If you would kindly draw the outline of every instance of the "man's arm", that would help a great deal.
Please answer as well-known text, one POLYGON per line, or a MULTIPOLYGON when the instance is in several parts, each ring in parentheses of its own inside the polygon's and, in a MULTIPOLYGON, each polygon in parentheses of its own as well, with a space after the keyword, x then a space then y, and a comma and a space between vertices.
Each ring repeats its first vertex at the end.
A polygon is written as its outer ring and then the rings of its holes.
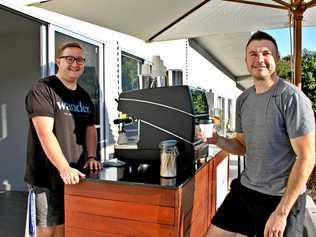
POLYGON ((97 140, 97 133, 95 125, 92 125, 87 127, 85 137, 86 135, 86 146, 88 159, 84 167, 84 168, 88 168, 92 170, 94 169, 97 170, 101 169, 101 163, 94 158, 96 158, 97 140))
POLYGON ((86 176, 77 170, 70 167, 63 153, 56 137, 53 132, 54 119, 50 117, 41 116, 37 116, 32 118, 32 122, 34 126, 36 131, 42 147, 46 155, 51 162, 58 170, 62 179, 65 184, 75 184, 79 182, 79 177, 83 178, 86 176))
POLYGON ((287 217, 291 209, 298 197, 303 191, 310 175, 314 167, 315 163, 315 133, 313 132, 306 135, 295 138, 290 140, 292 145, 293 149, 297 156, 297 160, 295 162, 290 174, 285 192, 282 197, 282 198, 275 211, 271 215, 266 224, 265 231, 265 236, 269 236, 273 230, 277 230, 283 234, 286 224, 287 217))
POLYGON ((243 133, 235 133, 233 137, 231 138, 227 138, 220 136, 215 132, 214 132, 212 137, 211 138, 207 138, 206 143, 210 144, 214 144, 221 148, 229 153, 237 155, 245 155, 246 151, 245 144, 245 138, 243 133))

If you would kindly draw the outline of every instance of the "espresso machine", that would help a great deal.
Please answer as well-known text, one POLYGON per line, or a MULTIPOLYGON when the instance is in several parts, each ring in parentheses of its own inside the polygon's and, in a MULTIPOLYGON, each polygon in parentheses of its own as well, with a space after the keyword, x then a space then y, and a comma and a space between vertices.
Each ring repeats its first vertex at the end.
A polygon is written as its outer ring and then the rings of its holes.
POLYGON ((115 145, 115 151, 114 156, 122 161, 143 164, 150 164, 159 163, 160 157, 160 152, 159 145, 161 141, 172 139, 177 141, 177 145, 179 152, 179 156, 177 160, 177 167, 183 170, 187 170, 194 165, 196 161, 208 155, 208 145, 204 143, 196 137, 196 130, 199 124, 203 120, 209 120, 209 110, 206 96, 203 90, 198 89, 187 86, 173 86, 169 87, 162 87, 123 92, 119 95, 118 102, 118 110, 131 118, 138 123, 137 133, 137 138, 127 143, 115 145))

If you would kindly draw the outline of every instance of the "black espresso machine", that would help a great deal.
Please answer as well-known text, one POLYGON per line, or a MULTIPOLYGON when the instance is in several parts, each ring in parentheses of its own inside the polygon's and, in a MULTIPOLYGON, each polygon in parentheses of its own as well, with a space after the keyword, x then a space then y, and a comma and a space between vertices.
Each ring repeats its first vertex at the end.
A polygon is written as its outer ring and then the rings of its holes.
POLYGON ((177 165, 178 169, 187 170, 194 165, 197 160, 208 155, 208 146, 200 140, 196 138, 196 130, 199 124, 203 120, 209 120, 209 112, 206 96, 203 90, 192 88, 188 86, 174 86, 170 87, 162 87, 123 92, 119 95, 118 104, 118 110, 123 113, 126 114, 138 123, 138 138, 132 142, 128 141, 128 144, 119 144, 115 145, 115 157, 122 161, 143 164, 159 163, 160 159, 160 150, 159 145, 161 141, 166 140, 173 139, 177 140, 177 147, 179 151, 179 156, 177 159, 177 165))

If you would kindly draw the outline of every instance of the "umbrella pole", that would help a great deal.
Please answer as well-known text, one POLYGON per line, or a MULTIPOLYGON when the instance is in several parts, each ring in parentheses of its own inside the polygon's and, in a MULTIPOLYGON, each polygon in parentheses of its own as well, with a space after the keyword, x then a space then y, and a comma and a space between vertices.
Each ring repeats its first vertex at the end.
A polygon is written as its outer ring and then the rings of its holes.
POLYGON ((293 29, 294 33, 294 82, 296 86, 300 89, 301 89, 301 85, 302 67, 301 65, 302 61, 302 24, 303 14, 306 8, 304 2, 303 4, 301 0, 296 0, 298 1, 295 1, 292 7, 292 11, 294 23, 293 29))
POLYGON ((301 37, 302 29, 302 19, 295 19, 295 15, 294 18, 294 28, 293 26, 294 34, 294 82, 297 87, 301 89, 301 83, 302 67, 301 69, 302 56, 301 52, 302 46, 302 41, 301 37))

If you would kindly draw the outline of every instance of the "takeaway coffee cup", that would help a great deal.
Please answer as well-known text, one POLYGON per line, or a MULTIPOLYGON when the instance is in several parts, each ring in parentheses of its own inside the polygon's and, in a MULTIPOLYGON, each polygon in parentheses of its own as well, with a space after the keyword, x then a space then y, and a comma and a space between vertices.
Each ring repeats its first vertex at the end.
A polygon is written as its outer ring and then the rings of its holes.
POLYGON ((210 122, 212 121, 206 120, 208 121, 201 121, 199 125, 199 126, 201 130, 202 136, 205 138, 211 138, 213 136, 213 132, 214 124, 210 122))

